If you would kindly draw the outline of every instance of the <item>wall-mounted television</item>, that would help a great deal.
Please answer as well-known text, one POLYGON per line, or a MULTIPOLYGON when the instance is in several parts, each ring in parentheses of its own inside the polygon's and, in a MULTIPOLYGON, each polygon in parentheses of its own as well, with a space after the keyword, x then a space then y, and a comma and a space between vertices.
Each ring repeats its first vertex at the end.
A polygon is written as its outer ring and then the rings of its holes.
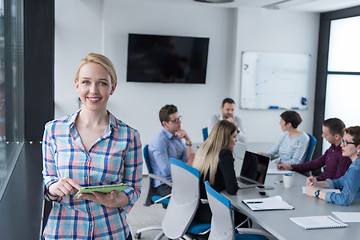
POLYGON ((130 33, 128 37, 128 48, 127 71, 127 82, 150 82, 173 83, 186 83, 205 84, 206 80, 207 56, 208 56, 209 38, 174 36, 141 34, 134 34, 130 33))

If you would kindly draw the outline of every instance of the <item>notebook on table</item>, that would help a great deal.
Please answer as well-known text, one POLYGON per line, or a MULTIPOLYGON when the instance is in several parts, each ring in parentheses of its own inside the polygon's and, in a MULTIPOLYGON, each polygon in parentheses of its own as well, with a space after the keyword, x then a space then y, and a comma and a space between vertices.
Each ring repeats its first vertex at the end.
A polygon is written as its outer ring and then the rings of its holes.
POLYGON ((245 154, 239 177, 237 177, 238 183, 239 188, 241 189, 254 187, 259 186, 263 186, 265 182, 266 175, 270 159, 268 156, 266 156, 252 152, 248 151, 245 151, 245 154))
POLYGON ((344 227, 348 227, 348 225, 336 219, 331 216, 311 216, 307 217, 298 217, 290 218, 290 220, 294 222, 298 225, 307 230, 315 229, 334 228, 344 227))
POLYGON ((252 210, 254 211, 271 210, 290 210, 294 209, 294 207, 285 201, 283 200, 281 196, 275 196, 273 197, 264 198, 250 199, 246 199, 242 201, 245 204, 252 210))

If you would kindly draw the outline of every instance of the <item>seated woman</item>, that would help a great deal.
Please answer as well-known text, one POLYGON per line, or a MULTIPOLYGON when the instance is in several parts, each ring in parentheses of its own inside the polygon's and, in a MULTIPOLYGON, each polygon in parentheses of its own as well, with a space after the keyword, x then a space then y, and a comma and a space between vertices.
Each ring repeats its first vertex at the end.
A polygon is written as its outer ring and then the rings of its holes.
POLYGON ((286 111, 281 114, 281 118, 280 123, 282 131, 286 132, 282 137, 279 142, 270 152, 266 154, 272 159, 279 157, 279 159, 275 162, 283 162, 287 164, 298 164, 304 162, 306 155, 309 143, 309 136, 305 133, 301 131, 297 128, 302 121, 302 119, 298 113, 294 111, 286 111))
POLYGON ((306 191, 307 195, 316 197, 335 204, 342 205, 349 205, 353 202, 354 198, 360 199, 360 133, 360 129, 359 125, 354 127, 350 127, 345 129, 345 134, 342 140, 341 146, 342 150, 342 155, 351 158, 352 163, 349 167, 344 176, 334 180, 326 179, 326 181, 318 181, 312 176, 308 177, 306 183, 306 191), (321 191, 316 189, 316 187, 336 189, 340 189, 342 193, 327 192, 321 191))
MULTIPOLYGON (((234 166, 233 150, 237 138, 238 131, 235 125, 226 120, 222 120, 215 125, 206 141, 202 145, 197 152, 192 166, 201 172, 201 178, 203 182, 209 181, 211 186, 217 191, 220 192, 224 190, 229 194, 234 195, 237 193, 238 188, 234 166)), ((208 204, 203 204, 200 202, 197 212, 194 218, 194 221, 200 223, 210 223, 212 215, 208 204)), ((236 226, 246 220, 246 216, 240 213, 236 212, 234 213, 236 226)), ((202 182, 200 185, 200 199, 207 199, 205 187, 202 182)))

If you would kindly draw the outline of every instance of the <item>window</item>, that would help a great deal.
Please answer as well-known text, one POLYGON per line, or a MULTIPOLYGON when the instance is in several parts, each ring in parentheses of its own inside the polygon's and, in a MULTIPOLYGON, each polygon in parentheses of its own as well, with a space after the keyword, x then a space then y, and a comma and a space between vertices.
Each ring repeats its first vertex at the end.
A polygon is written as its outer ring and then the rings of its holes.
POLYGON ((322 139, 322 131, 320 127, 325 119, 333 117, 337 117, 343 120, 346 126, 359 125, 356 121, 358 119, 355 106, 356 96, 353 91, 360 85, 360 46, 358 43, 360 39, 360 6, 321 14, 320 19, 317 70, 313 133, 322 148, 316 146, 314 156, 318 158, 330 145, 322 139))
MULTIPOLYGON (((358 110, 358 89, 360 89, 360 16, 356 17, 351 17, 334 20, 332 20, 330 24, 328 68, 326 94, 324 119, 333 117, 337 117, 344 121, 346 127, 359 125, 360 112, 358 110)), ((323 145, 323 149, 329 148, 329 143, 324 141, 323 145)))
POLYGON ((17 159, 22 147, 24 140, 24 86, 24 63, 23 65, 24 54, 23 27, 24 29, 23 18, 23 0, 0 0, 0 201, 9 178, 15 165, 17 159))
POLYGON ((360 72, 360 27, 360 16, 356 17, 352 17, 343 19, 333 20, 331 21, 329 45, 328 71, 333 72, 360 72))
POLYGON ((329 74, 327 80, 326 98, 325 109, 325 119, 332 117, 337 117, 343 120, 346 126, 350 126, 359 125, 360 113, 358 110, 358 98, 360 86, 360 75, 351 75, 333 74, 329 74))

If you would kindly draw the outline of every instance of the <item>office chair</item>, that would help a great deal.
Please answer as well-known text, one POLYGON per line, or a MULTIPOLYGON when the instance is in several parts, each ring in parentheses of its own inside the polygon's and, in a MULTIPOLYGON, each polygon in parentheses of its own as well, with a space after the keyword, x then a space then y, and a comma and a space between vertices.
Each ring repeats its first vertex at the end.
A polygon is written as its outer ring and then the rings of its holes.
MULTIPOLYGON (((162 204, 164 208, 169 204, 169 196, 167 196, 163 197, 156 194, 156 191, 153 185, 154 179, 160 180, 161 181, 170 186, 173 184, 171 182, 156 175, 154 175, 150 164, 150 161, 148 153, 148 145, 146 145, 143 150, 143 154, 146 166, 147 166, 149 174, 148 173, 149 181, 149 186, 147 196, 144 204, 145 206, 149 206, 155 203, 160 203, 162 204)), ((156 236, 155 240, 157 240, 161 239, 164 235, 163 231, 161 226, 148 226, 150 227, 145 227, 137 230, 134 237, 136 239, 140 239, 143 232, 153 230, 160 230, 161 232, 156 236)))
POLYGON ((208 128, 206 127, 202 129, 203 139, 205 142, 208 137, 208 128))
POLYGON ((307 162, 311 160, 314 152, 316 143, 317 141, 315 137, 310 134, 307 133, 307 135, 308 135, 310 139, 308 148, 305 160, 304 162, 307 162))
POLYGON ((212 212, 211 229, 210 234, 208 239, 211 240, 266 240, 269 238, 273 238, 270 234, 264 231, 259 229, 241 228, 235 229, 234 225, 233 214, 232 208, 230 200, 215 190, 211 186, 207 180, 205 183, 205 188, 207 193, 209 206, 212 212), (236 229, 238 232, 234 233, 236 229))
POLYGON ((192 220, 197 210, 200 198, 200 171, 189 166, 185 163, 176 159, 171 158, 170 163, 172 179, 172 193, 162 224, 162 228, 166 236, 171 239, 177 239, 181 237, 185 239, 192 239, 189 235, 200 235, 208 233, 210 229, 210 224, 202 224, 193 222, 192 220))

